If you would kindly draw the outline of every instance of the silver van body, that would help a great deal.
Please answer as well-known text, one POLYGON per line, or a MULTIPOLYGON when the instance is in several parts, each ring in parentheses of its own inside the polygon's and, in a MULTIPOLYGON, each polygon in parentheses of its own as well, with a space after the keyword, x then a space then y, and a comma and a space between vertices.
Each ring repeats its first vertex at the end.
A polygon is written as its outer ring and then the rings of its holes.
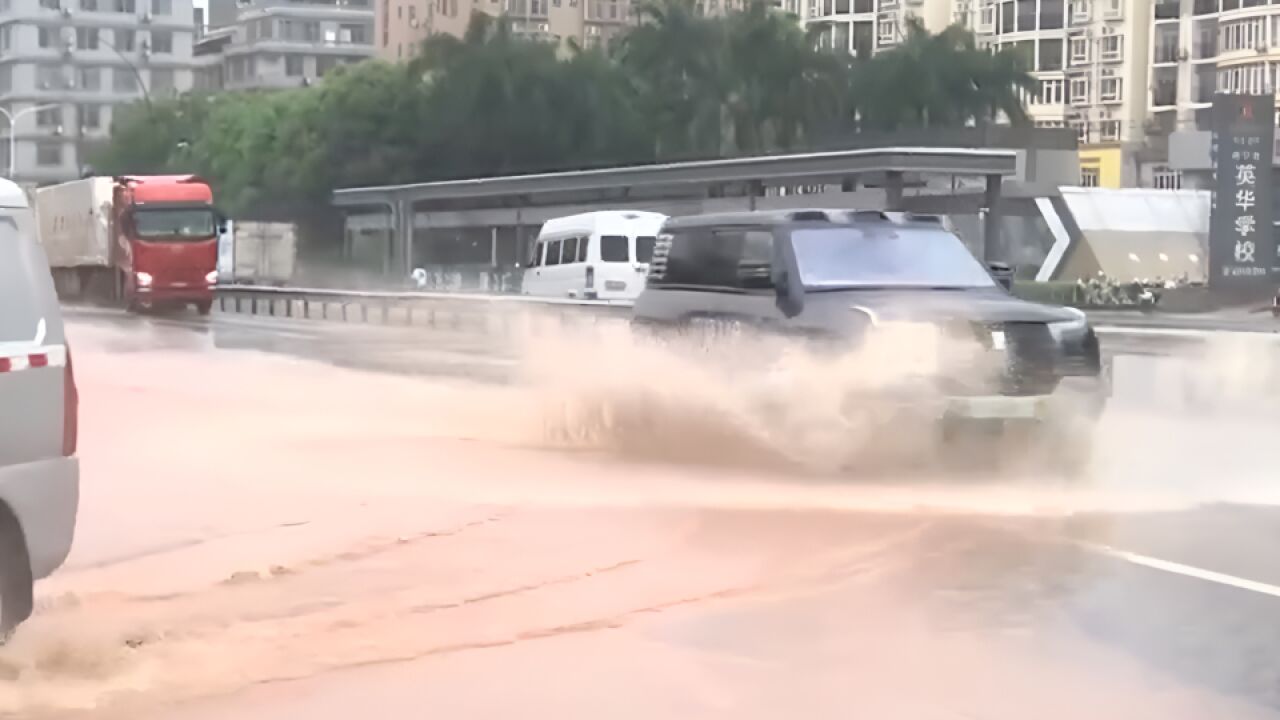
POLYGON ((10 630, 31 613, 31 583, 52 573, 63 563, 72 545, 79 501, 79 465, 75 454, 78 396, 75 386, 61 313, 45 253, 38 241, 36 222, 26 194, 15 183, 0 179, 0 631, 10 630))

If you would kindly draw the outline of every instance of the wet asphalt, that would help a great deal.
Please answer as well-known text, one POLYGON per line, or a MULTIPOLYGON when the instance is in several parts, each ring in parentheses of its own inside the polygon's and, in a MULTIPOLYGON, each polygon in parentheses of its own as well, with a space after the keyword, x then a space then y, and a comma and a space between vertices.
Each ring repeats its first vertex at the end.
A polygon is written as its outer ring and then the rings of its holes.
MULTIPOLYGON (((1234 400, 1240 407, 1213 401, 1227 371, 1209 372, 1201 352, 1205 337, 1117 332, 1104 334, 1104 348, 1116 363, 1116 417, 1102 429, 1115 458, 1103 489, 1174 501, 1171 509, 1115 508, 1083 509, 1065 517, 957 516, 931 525, 897 586, 947 620, 946 632, 1071 634, 1105 647, 1172 681, 1241 703, 1263 717, 1280 717, 1280 474, 1273 449, 1280 426, 1280 411, 1255 387, 1234 400), (1141 423, 1145 451, 1133 455, 1127 434, 1134 423, 1141 423)), ((68 309, 70 323, 129 330, 110 350, 122 353, 158 351, 247 351, 286 355, 357 370, 507 383, 519 365, 519 349, 509 341, 469 331, 376 326, 230 315, 131 317, 110 310, 68 309)), ((651 628, 658 637, 750 658, 783 658, 824 643, 833 628, 813 625, 802 601, 755 605, 699 621, 696 631, 676 620, 651 628), (740 632, 743 627, 771 628, 769 632, 740 632)), ((823 613, 845 601, 849 589, 836 582, 820 594, 823 613)), ((900 528, 905 516, 870 514, 864 521, 900 528)), ((1255 365, 1271 351, 1259 344, 1247 350, 1255 365)), ((811 527, 814 520, 769 520, 811 527)))

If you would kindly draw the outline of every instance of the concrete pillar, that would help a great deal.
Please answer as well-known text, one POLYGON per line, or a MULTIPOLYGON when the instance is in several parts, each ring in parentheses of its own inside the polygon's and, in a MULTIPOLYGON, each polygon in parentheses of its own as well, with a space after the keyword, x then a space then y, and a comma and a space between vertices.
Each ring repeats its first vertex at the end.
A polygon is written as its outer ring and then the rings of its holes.
POLYGON ((1002 178, 998 175, 987 175, 984 196, 982 218, 983 245, 982 256, 984 261, 989 262, 1000 259, 996 257, 1000 250, 1000 216, 997 209, 1001 194, 1001 186, 1002 178))
POLYGON ((900 211, 905 209, 903 206, 903 173, 900 171, 886 171, 885 176, 885 182, 886 210, 891 211, 900 211))

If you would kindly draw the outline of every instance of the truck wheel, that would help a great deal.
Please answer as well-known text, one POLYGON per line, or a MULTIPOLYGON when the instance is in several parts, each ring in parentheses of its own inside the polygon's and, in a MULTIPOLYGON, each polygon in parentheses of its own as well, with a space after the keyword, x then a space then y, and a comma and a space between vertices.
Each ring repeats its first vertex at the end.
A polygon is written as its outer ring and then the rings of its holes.
POLYGON ((208 316, 211 312, 213 301, 202 301, 194 304, 198 313, 203 316, 208 316))
POLYGON ((6 509, 0 512, 0 644, 7 642, 17 627, 30 616, 33 608, 33 582, 29 558, 21 530, 16 521, 6 509))

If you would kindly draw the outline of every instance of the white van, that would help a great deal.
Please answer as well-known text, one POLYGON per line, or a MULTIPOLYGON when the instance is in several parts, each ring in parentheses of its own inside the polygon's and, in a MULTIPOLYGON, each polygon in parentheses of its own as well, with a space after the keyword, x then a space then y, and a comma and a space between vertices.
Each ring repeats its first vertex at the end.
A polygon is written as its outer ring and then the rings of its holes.
POLYGON ((12 182, 0 179, 0 642, 33 611, 33 582, 47 576, 62 564, 72 545, 79 501, 79 466, 77 458, 78 396, 61 315, 47 256, 37 240, 36 221, 24 191, 12 182))
POLYGON ((595 211, 548 220, 542 227, 523 275, 522 293, 533 296, 611 300, 634 300, 643 289, 658 232, 667 217, 659 212, 629 211, 595 211))

